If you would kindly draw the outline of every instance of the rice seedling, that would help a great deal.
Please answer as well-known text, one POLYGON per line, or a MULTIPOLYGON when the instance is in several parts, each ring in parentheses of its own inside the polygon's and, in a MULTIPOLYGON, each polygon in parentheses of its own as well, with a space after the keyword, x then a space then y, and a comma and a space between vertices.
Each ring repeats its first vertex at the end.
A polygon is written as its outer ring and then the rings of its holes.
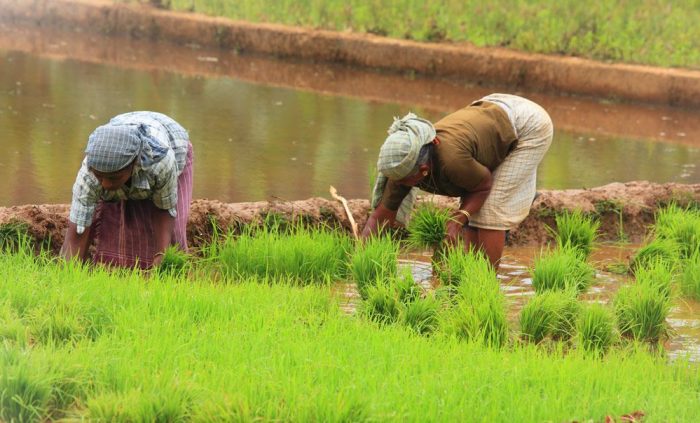
POLYGON ((661 209, 657 212, 656 221, 654 227, 657 238, 672 240, 678 244, 678 250, 682 258, 689 258, 696 251, 700 251, 700 212, 693 210, 683 209, 673 204, 669 206, 661 209))
POLYGON ((397 292, 387 283, 381 281, 367 288, 367 299, 363 301, 361 312, 373 321, 382 324, 391 324, 396 322, 402 309, 402 303, 398 298, 397 292))
POLYGON ((672 266, 678 261, 680 254, 680 250, 677 242, 671 239, 656 238, 639 249, 632 258, 630 262, 630 270, 634 273, 637 269, 648 266, 651 263, 658 261, 662 261, 672 266))
POLYGON ((185 272, 189 259, 189 255, 175 246, 169 246, 165 251, 160 266, 157 268, 160 273, 178 276, 185 272))
POLYGON ((430 295, 425 298, 419 299, 406 305, 403 316, 403 323, 415 332, 422 335, 429 335, 436 331, 439 325, 439 317, 440 303, 436 300, 434 296, 430 295))
POLYGON ((680 278, 680 288, 683 296, 700 301, 700 254, 696 253, 691 258, 687 260, 680 278))
POLYGON ((413 213, 407 228, 408 232, 408 245, 415 248, 433 248, 437 250, 445 237, 447 221, 450 219, 450 211, 444 208, 440 208, 434 204, 430 203, 423 203, 417 207, 413 213))
POLYGON ((567 340, 573 337, 580 306, 576 300, 576 292, 572 290, 565 291, 547 291, 536 295, 523 307, 520 317, 520 326, 523 339, 537 344, 543 341, 547 336, 555 340, 567 340))
POLYGON ((485 280, 497 277, 495 271, 486 257, 481 251, 466 251, 460 246, 450 246, 443 251, 442 258, 439 263, 435 263, 438 279, 443 286, 459 286, 472 280, 485 280))
POLYGON ((540 254, 535 260, 534 265, 534 269, 531 269, 533 287, 538 294, 548 290, 565 290, 570 288, 575 290, 580 293, 585 291, 592 283, 595 273, 595 269, 584 260, 578 251, 570 248, 560 248, 540 254))
POLYGON ((398 276, 395 280, 395 288, 399 301, 404 304, 408 304, 420 298, 423 290, 415 281, 413 277, 410 269, 404 269, 403 273, 398 276))
POLYGON ((585 214, 580 210, 574 210, 576 211, 557 214, 555 218, 556 224, 556 231, 549 227, 548 229, 554 236, 560 248, 570 248, 576 250, 582 254, 583 259, 587 259, 590 255, 595 241, 600 223, 594 218, 585 214))
POLYGON ((636 284, 620 288, 614 300, 614 307, 620 332, 623 336, 630 337, 636 340, 642 340, 650 342, 657 342, 667 336, 668 328, 666 318, 670 309, 670 302, 655 286, 648 284, 636 284))
POLYGON ((0 251, 8 249, 14 251, 20 250, 22 245, 29 244, 30 240, 29 229, 29 225, 25 222, 13 220, 0 224, 0 251))
POLYGON ((111 330, 92 343, 84 338, 75 343, 51 344, 32 342, 29 347, 0 341, 0 421, 110 420, 115 421, 355 421, 360 420, 461 421, 466 410, 486 421, 556 421, 583 420, 643 407, 651 418, 671 416, 680 421, 692 421, 697 416, 698 368, 685 361, 670 361, 642 350, 609 351, 605 360, 592 360, 574 348, 561 355, 528 346, 496 349, 443 336, 417 337, 399 325, 376 325, 344 314, 326 286, 260 283, 261 278, 253 277, 226 284, 186 274, 188 283, 173 283, 170 278, 145 277, 137 272, 116 272, 44 261, 29 255, 1 254, 0 259, 0 304, 7 303, 20 319, 54 303, 68 304, 78 315, 109 318, 111 330), (588 399, 583 410, 581 398, 588 399))
POLYGON ((367 295, 367 288, 372 284, 379 280, 388 280, 394 277, 397 273, 398 245, 392 241, 390 237, 386 236, 373 237, 362 243, 358 243, 350 261, 350 265, 351 275, 357 284, 358 290, 364 299, 367 295))
POLYGON ((508 339, 508 326, 503 294, 494 295, 488 291, 482 291, 482 296, 468 299, 460 297, 455 305, 447 314, 444 325, 445 332, 464 340, 480 342, 487 346, 498 348, 504 346, 508 339))
POLYGON ((664 299, 669 300, 671 299, 671 291, 673 276, 673 272, 667 263, 661 260, 657 260, 649 263, 644 267, 638 268, 635 274, 635 277, 637 285, 646 285, 656 290, 664 299))
POLYGON ((577 331, 577 338, 579 347, 586 351, 602 354, 606 353, 615 341, 615 321, 613 313, 604 306, 597 303, 585 304, 580 311, 576 327, 577 331))
POLYGON ((236 237, 229 235, 220 246, 212 248, 206 253, 215 254, 214 258, 222 265, 224 275, 230 278, 243 278, 251 276, 275 279, 289 279, 299 284, 327 283, 345 277, 347 265, 347 252, 350 248, 350 241, 347 236, 322 229, 308 229, 299 227, 289 235, 268 230, 257 231, 253 234, 249 232, 236 237))

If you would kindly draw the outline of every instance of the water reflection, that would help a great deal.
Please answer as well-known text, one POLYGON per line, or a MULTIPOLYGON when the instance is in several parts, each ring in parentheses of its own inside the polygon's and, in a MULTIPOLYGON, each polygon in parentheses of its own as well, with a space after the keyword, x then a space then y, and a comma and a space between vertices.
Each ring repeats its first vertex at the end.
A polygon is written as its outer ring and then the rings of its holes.
MULTIPOLYGON (((450 82, 421 80, 310 64, 291 63, 177 47, 110 39, 88 39, 80 34, 68 36, 17 33, 0 31, 0 165, 0 206, 34 203, 67 203, 88 135, 93 129, 115 115, 130 110, 156 110, 173 116, 190 131, 196 153, 194 197, 226 201, 295 200, 327 195, 331 183, 347 198, 368 198, 377 151, 392 117, 413 110, 434 120, 488 91, 483 87, 468 87, 450 82), (300 91, 283 86, 293 86, 315 91, 300 91), (36 50, 39 56, 22 52, 36 50)), ((699 183, 700 179, 696 163, 700 162, 700 141, 697 137, 697 114, 686 111, 594 103, 575 99, 565 100, 539 95, 531 96, 550 110, 556 126, 555 140, 539 171, 540 188, 579 188, 640 179, 661 182, 699 183)))

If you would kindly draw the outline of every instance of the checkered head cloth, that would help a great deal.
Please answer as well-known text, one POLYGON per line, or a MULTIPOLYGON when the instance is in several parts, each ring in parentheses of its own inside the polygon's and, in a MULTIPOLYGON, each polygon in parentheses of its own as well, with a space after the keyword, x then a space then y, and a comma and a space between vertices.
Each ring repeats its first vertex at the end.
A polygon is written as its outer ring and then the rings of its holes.
POLYGON ((143 142, 138 126, 130 125, 112 125, 108 124, 99 127, 93 132, 89 138, 86 150, 85 150, 88 166, 100 172, 109 173, 119 171, 128 165, 138 156, 141 151, 143 142))
POLYGON ((428 121, 418 117, 414 113, 409 113, 401 119, 396 118, 388 131, 389 135, 380 149, 377 165, 378 171, 389 179, 397 180, 408 176, 415 166, 417 162, 421 148, 434 140, 436 133, 432 124, 428 121))

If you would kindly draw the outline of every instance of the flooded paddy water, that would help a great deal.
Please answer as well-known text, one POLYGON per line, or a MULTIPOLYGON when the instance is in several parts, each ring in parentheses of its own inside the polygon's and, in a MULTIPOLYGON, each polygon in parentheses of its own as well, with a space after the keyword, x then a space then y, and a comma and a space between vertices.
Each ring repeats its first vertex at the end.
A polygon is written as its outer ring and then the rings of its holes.
MULTIPOLYGON (((298 200, 316 196, 328 197, 328 187, 333 184, 345 198, 368 198, 377 150, 393 117, 411 110, 434 120, 492 91, 511 91, 503 87, 484 87, 457 81, 423 79, 410 75, 394 75, 335 66, 242 55, 234 51, 207 50, 194 45, 180 46, 67 32, 0 26, 0 136, 3 153, 0 157, 0 206, 70 202, 71 187, 90 131, 114 115, 131 110, 155 110, 171 115, 189 130, 196 154, 194 197, 233 202, 298 200)), ((539 170, 538 185, 547 189, 583 188, 636 180, 659 182, 700 183, 700 111, 626 104, 523 92, 518 92, 542 104, 552 115, 556 129, 554 142, 539 170)), ((513 318, 533 292, 527 270, 539 248, 507 248, 499 273, 513 318)), ((700 360, 700 304, 689 301, 677 301, 668 319, 674 332, 667 346, 672 354, 690 353, 694 360, 700 360)), ((604 270, 607 265, 627 260, 633 245, 603 245, 595 251, 592 259, 598 271, 589 299, 607 301, 627 277, 604 270)), ((427 289, 431 286, 430 256, 408 256, 401 261, 427 289)), ((350 289, 345 307, 353 309, 358 298, 350 289)))
MULTIPOLYGON (((522 308, 535 294, 530 274, 534 259, 541 251, 541 247, 506 247, 498 273, 501 290, 505 294, 510 328, 519 331, 518 321, 522 308)), ((628 263, 630 256, 641 246, 627 243, 602 243, 595 248, 589 260, 596 268, 595 278, 593 283, 581 298, 586 301, 608 304, 622 285, 632 282, 630 275, 614 272, 615 268, 628 263)), ((670 336, 664 346, 670 358, 686 357, 695 362, 700 362, 700 302, 684 298, 676 298, 667 319, 671 329, 670 336)), ((432 251, 403 253, 399 261, 399 269, 410 269, 414 279, 426 292, 433 291, 439 284, 434 276, 431 261, 432 251)), ((355 314, 361 299, 354 284, 339 283, 336 288, 340 298, 340 308, 350 314, 355 314)))

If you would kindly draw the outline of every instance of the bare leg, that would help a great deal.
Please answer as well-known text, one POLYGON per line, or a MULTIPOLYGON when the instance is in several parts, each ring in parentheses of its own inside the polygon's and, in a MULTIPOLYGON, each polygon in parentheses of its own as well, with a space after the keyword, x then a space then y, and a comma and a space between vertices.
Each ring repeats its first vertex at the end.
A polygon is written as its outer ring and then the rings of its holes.
POLYGON ((498 270, 498 266, 502 255, 505 243, 505 230, 478 229, 479 246, 484 252, 490 261, 494 269, 498 270))

